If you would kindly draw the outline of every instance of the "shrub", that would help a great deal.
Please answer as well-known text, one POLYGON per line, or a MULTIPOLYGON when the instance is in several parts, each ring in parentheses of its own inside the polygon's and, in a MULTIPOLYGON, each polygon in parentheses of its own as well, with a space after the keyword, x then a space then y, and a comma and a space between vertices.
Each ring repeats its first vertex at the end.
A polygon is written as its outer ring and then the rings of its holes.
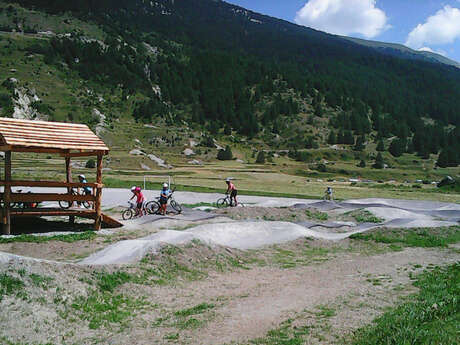
POLYGON ((231 160, 233 159, 233 155, 231 149, 229 145, 227 145, 225 149, 226 150, 219 150, 217 155, 217 159, 222 160, 231 160))
POLYGON ((96 163, 94 159, 90 159, 86 162, 85 167, 88 168, 94 168, 96 167, 96 163))

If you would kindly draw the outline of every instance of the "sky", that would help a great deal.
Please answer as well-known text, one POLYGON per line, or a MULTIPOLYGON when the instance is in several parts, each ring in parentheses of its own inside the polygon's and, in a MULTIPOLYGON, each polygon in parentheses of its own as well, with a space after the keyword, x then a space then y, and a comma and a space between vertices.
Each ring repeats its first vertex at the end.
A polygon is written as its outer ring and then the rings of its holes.
POLYGON ((424 50, 436 52, 449 58, 460 62, 460 0, 225 0, 231 3, 257 12, 330 33, 386 42, 403 44, 415 50, 424 50))

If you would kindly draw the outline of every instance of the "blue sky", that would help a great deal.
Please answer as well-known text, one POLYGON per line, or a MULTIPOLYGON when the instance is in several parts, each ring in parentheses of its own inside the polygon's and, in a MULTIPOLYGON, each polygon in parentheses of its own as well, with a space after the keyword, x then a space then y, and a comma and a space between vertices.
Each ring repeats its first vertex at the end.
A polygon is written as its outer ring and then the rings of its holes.
POLYGON ((283 0, 226 0, 229 2, 251 10, 331 33, 381 41, 403 44, 417 50, 427 50, 434 51, 460 62, 460 0, 283 0))

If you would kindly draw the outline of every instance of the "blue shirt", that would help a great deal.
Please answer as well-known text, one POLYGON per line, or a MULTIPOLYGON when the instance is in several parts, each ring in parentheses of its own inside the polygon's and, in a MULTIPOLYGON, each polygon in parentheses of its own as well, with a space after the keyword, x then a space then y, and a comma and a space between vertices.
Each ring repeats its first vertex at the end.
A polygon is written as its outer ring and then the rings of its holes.
MULTIPOLYGON (((93 190, 89 187, 84 187, 85 192, 91 193, 92 191, 93 190)), ((84 180, 81 180, 81 183, 88 183, 86 179, 82 179, 84 180)))
POLYGON ((169 189, 163 190, 165 189, 163 189, 160 194, 160 196, 162 196, 166 195, 166 197, 169 197, 171 193, 171 190, 169 189))

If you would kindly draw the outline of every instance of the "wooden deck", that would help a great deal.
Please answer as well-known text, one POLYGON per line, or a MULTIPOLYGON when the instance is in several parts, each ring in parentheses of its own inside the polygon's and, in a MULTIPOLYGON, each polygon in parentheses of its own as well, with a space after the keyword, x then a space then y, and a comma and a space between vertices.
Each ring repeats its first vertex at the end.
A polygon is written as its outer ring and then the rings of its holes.
MULTIPOLYGON (((11 218, 22 217, 77 217, 89 219, 93 219, 93 220, 97 218, 97 211, 90 209, 84 209, 72 208, 68 209, 54 208, 33 208, 29 209, 19 208, 13 208, 9 210, 11 218)), ((115 219, 107 215, 102 214, 102 224, 104 228, 118 228, 123 226, 123 224, 115 219)), ((3 217, 3 211, 0 211, 1 216, 3 217)))

